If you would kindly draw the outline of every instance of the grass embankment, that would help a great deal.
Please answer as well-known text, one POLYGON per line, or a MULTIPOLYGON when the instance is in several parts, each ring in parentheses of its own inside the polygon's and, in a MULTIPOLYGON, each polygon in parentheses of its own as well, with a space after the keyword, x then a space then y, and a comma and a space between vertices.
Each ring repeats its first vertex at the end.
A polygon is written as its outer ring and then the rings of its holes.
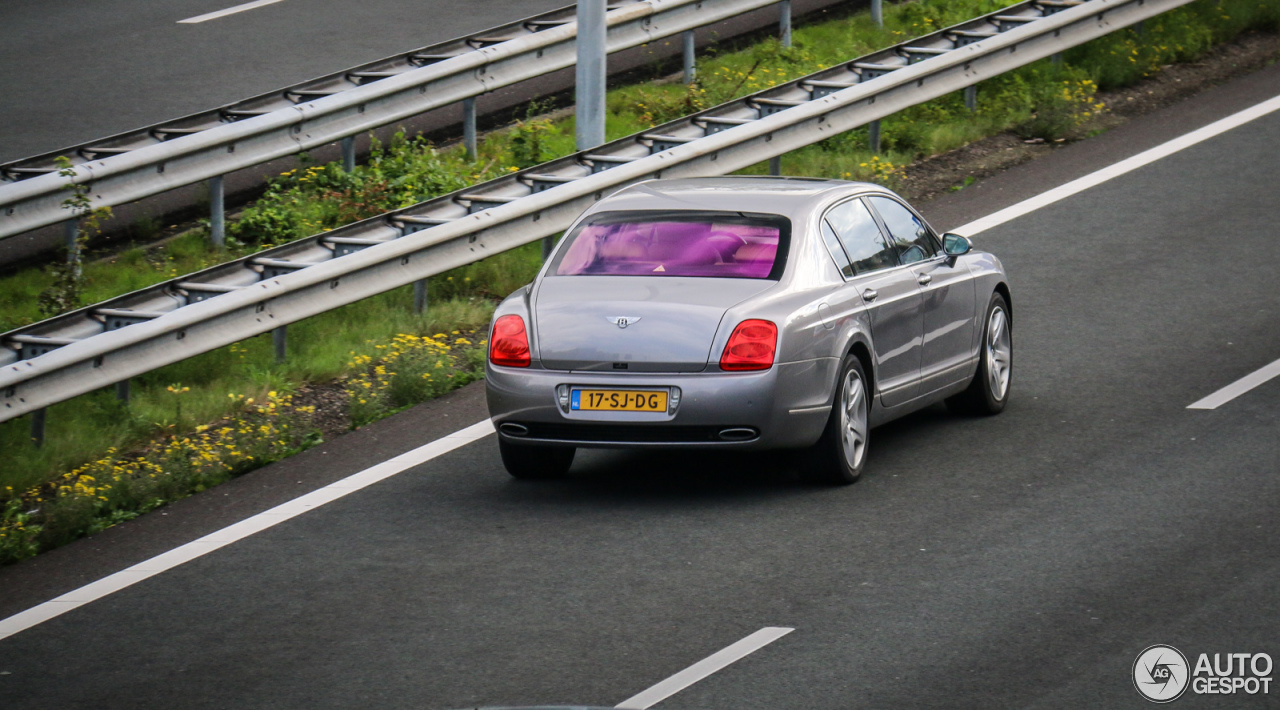
MULTIPOLYGON (((50 408, 45 447, 32 446, 25 418, 0 424, 0 447, 7 459, 0 473, 0 562, 11 561, 111 524, 298 449, 315 440, 309 415, 284 398, 304 385, 345 378, 350 420, 356 426, 475 378, 478 352, 464 334, 486 324, 496 300, 531 279, 539 263, 537 245, 530 245, 431 279, 429 313, 413 314, 409 289, 401 289, 289 326, 289 360, 275 364, 269 337, 258 337, 134 378, 131 405, 117 404, 111 391, 96 392, 50 408), (250 434, 268 420, 273 433, 250 434), (411 338, 438 333, 446 336, 426 342, 411 338)), ((459 149, 437 150, 421 139, 398 137, 350 175, 334 164, 308 167, 273 178, 265 195, 230 223, 228 251, 213 251, 199 228, 156 248, 138 248, 86 265, 82 282, 72 284, 52 270, 28 270, 0 280, 0 331, 42 319, 41 303, 96 302, 225 260, 416 202, 573 152, 573 121, 531 116, 512 128, 486 136, 475 161, 467 161, 459 149)), ((863 128, 784 156, 784 173, 895 182, 900 165, 1003 131, 1053 140, 1085 134, 1098 106, 1095 91, 1130 84, 1168 64, 1191 59, 1247 29, 1275 29, 1280 22, 1280 0, 1203 0, 1147 22, 1143 34, 1124 30, 1068 52, 1060 69, 1045 61, 982 83, 977 111, 966 110, 959 93, 907 110, 882 121, 882 153, 869 153, 863 128)), ((865 13, 796 29, 790 50, 771 40, 740 51, 707 53, 699 62, 699 80, 695 85, 646 83, 610 91, 607 136, 615 139, 1004 6, 991 0, 947 0, 888 5, 883 30, 872 25, 865 13)), ((763 163, 742 172, 765 173, 763 163)))

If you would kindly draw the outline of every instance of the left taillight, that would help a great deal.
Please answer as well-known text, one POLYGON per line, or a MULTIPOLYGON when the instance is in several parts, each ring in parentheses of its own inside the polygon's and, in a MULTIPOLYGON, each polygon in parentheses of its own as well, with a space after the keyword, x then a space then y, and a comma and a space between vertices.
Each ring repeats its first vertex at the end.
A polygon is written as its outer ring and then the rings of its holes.
POLYGON ((767 320, 751 319, 742 322, 736 327, 729 339, 720 361, 720 366, 723 370, 736 371, 765 370, 772 366, 775 354, 777 338, 777 328, 775 324, 767 320))
POLYGON ((531 362, 527 333, 523 319, 517 315, 505 315, 495 321, 490 341, 489 356, 490 362, 495 365, 513 367, 528 367, 531 362))

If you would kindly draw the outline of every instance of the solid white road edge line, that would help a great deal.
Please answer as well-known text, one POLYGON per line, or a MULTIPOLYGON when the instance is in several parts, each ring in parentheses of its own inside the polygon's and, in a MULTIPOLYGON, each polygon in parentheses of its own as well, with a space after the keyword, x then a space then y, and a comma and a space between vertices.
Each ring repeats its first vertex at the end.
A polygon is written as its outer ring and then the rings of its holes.
POLYGON ((1212 410, 1240 396, 1280 375, 1280 360, 1276 360, 1260 369, 1228 385, 1188 406, 1187 409, 1212 410))
POLYGON ((213 12, 177 21, 178 24, 196 24, 264 6, 284 1, 282 0, 254 0, 254 1, 213 12))
POLYGON ((484 420, 299 497, 157 556, 0 621, 0 640, 165 571, 312 510, 485 437, 495 431, 491 421, 484 420))
POLYGON ((778 627, 766 627, 748 636, 642 692, 615 706, 617 708, 628 710, 645 710, 701 680, 792 632, 794 628, 778 627))
POLYGON ((957 228, 951 231, 966 236, 971 236, 1000 225, 1093 187, 1207 140, 1280 109, 1280 96, 1277 96, 1126 159, 957 228))
MULTIPOLYGON (((231 526, 0 621, 0 640, 183 563, 386 478, 479 439, 494 431, 492 423, 486 420, 466 428, 231 526)), ((1280 95, 1157 147, 961 227, 954 231, 968 235, 976 234, 1055 202, 1280 109, 1280 95)), ((260 0, 219 12, 225 14, 282 0, 260 0)), ((209 13, 183 22, 202 21, 220 13, 209 13)), ((1217 393, 1191 407, 1214 397, 1217 393)))

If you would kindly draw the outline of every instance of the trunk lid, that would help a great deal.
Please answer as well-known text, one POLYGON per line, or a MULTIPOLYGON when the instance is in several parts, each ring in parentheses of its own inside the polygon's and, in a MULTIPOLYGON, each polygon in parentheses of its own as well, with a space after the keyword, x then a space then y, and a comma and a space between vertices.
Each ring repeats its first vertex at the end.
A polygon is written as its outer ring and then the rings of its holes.
POLYGON ((660 278, 592 276, 545 277, 539 286, 534 307, 534 318, 538 352, 544 368, 560 370, 586 370, 620 372, 693 372, 705 369, 718 328, 727 309, 777 284, 773 281, 754 279, 697 278, 667 277, 660 278), (621 328, 618 320, 626 318, 626 326, 621 328))

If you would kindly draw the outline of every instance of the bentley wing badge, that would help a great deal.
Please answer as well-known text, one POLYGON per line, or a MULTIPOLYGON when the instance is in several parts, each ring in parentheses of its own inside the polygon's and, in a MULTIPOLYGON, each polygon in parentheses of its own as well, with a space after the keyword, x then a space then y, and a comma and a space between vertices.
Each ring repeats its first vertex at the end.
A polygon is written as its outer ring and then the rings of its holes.
POLYGON ((630 325, 640 321, 642 317, 622 316, 609 316, 605 319, 623 329, 625 329, 630 325))

